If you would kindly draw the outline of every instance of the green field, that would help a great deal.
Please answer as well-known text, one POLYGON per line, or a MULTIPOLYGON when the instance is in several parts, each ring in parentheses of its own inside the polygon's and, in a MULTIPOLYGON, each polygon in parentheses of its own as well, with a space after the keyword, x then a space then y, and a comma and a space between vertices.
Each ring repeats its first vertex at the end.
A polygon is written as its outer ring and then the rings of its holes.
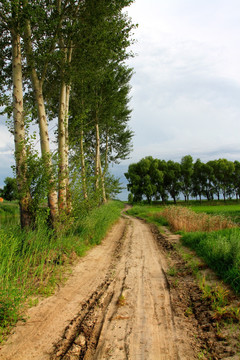
MULTIPOLYGON (((236 201, 230 201, 226 204, 222 201, 214 201, 210 202, 206 201, 201 204, 197 201, 191 201, 187 204, 188 203, 182 201, 177 203, 177 206, 185 206, 191 209, 197 213, 205 213, 211 215, 222 215, 232 219, 232 220, 238 224, 240 224, 240 203, 236 203, 236 201)), ((159 204, 154 205, 135 205, 128 211, 130 215, 142 217, 146 219, 149 218, 148 213, 155 214, 162 211, 166 206, 159 204)), ((173 203, 169 203, 168 205, 173 205, 173 203)))
POLYGON ((232 219, 232 221, 237 222, 235 223, 240 224, 240 204, 234 204, 224 205, 226 204, 218 205, 219 204, 213 205, 209 205, 205 204, 207 205, 194 205, 190 207, 192 210, 198 213, 206 213, 212 215, 223 215, 232 219))

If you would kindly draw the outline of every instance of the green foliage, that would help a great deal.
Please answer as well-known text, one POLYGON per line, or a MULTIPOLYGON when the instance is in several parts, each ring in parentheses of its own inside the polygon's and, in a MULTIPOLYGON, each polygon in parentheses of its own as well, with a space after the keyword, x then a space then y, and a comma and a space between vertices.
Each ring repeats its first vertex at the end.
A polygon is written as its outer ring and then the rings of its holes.
POLYGON ((162 194, 163 183, 164 179, 163 176, 163 172, 159 169, 160 165, 158 160, 155 160, 151 157, 147 157, 137 162, 139 163, 129 165, 128 171, 125 176, 129 182, 128 186, 128 190, 133 194, 133 201, 136 202, 141 201, 144 195, 147 199, 148 203, 152 203, 151 202, 154 196, 157 197, 159 192, 162 194))
POLYGON ((134 194, 130 193, 128 195, 128 202, 129 204, 133 204, 133 195, 134 194))
POLYGON ((181 174, 181 167, 179 163, 169 160, 167 163, 167 168, 164 174, 164 176, 166 179, 167 188, 165 189, 168 191, 174 202, 175 204, 177 199, 177 198, 181 190, 181 182, 179 181, 181 174))
POLYGON ((0 203, 0 214, 3 215, 3 214, 10 215, 14 215, 19 213, 19 210, 18 201, 5 201, 4 199, 4 201, 0 203))
POLYGON ((15 178, 7 177, 6 177, 4 181, 5 184, 2 193, 2 197, 7 200, 10 201, 18 199, 18 194, 17 183, 15 178))
MULTIPOLYGON (((132 147, 131 141, 133 134, 128 125, 131 111, 128 106, 130 87, 129 83, 133 71, 124 63, 132 54, 128 47, 132 43, 131 34, 134 27, 124 8, 132 4, 134 0, 100 0, 56 2, 41 0, 36 2, 26 1, 3 1, 0 5, 0 29, 1 33, 0 48, 0 105, 5 107, 4 111, 11 117, 13 110, 8 90, 14 85, 11 71, 13 34, 20 39, 22 62, 24 89, 24 119, 21 128, 25 129, 28 114, 31 121, 38 120, 40 127, 40 138, 42 154, 42 160, 32 151, 27 150, 27 175, 24 166, 18 166, 18 184, 21 191, 18 198, 31 201, 31 205, 21 206, 22 215, 31 211, 34 217, 47 196, 52 195, 52 186, 56 187, 57 181, 61 185, 63 177, 67 177, 70 171, 62 153, 67 154, 68 150, 59 145, 59 158, 63 160, 63 164, 59 162, 59 173, 55 172, 56 178, 52 179, 52 155, 48 149, 49 141, 58 141, 68 132, 70 141, 66 140, 74 156, 71 158, 71 170, 79 171, 83 165, 79 166, 79 161, 72 161, 74 157, 85 156, 88 169, 87 178, 91 180, 87 185, 91 196, 94 191, 94 182, 100 181, 103 189, 105 183, 107 197, 116 195, 120 190, 119 181, 108 175, 108 167, 111 162, 117 163, 121 159, 127 159, 132 147), (55 118, 62 112, 59 99, 63 83, 71 90, 69 110, 66 97, 66 112, 71 114, 69 129, 63 130, 59 129, 55 139, 48 139, 48 129, 41 127, 42 119, 45 123, 45 110, 49 121, 55 118), (79 128, 84 130, 84 155, 79 148, 79 128), (95 164, 101 161, 99 179, 94 178, 95 164), (96 141, 95 124, 99 125, 100 139, 96 141), (101 159, 95 157, 97 144, 100 140, 99 150, 101 159), (20 186, 20 177, 23 181, 25 189, 20 186), (44 110, 41 116, 39 109, 44 110)), ((102 200, 100 191, 96 190, 93 198, 102 200)), ((52 219, 56 213, 55 206, 52 205, 51 213, 52 219)), ((24 146, 21 147, 21 155, 25 154, 24 146)), ((22 144, 28 144, 27 135, 22 144)), ((55 201, 49 201, 48 207, 55 201)), ((13 132, 12 122, 10 131, 13 132)), ((106 195, 102 195, 104 201, 106 195)))
POLYGON ((193 170, 193 158, 190 156, 192 155, 185 155, 181 160, 181 173, 182 185, 181 189, 183 193, 186 200, 189 200, 189 196, 191 192, 192 184, 193 170))
POLYGON ((240 293, 240 230, 237 228, 208 233, 189 233, 183 234, 182 239, 183 244, 190 247, 195 250, 198 255, 203 258, 210 267, 216 271, 219 276, 220 276, 235 289, 236 292, 240 293))
POLYGON ((237 201, 240 196, 240 184, 239 180, 240 172, 240 163, 236 161, 232 162, 225 159, 216 160, 203 163, 198 158, 194 164, 191 156, 187 155, 182 158, 180 163, 169 161, 154 159, 150 156, 146 157, 135 164, 130 164, 127 172, 125 176, 129 182, 128 189, 133 194, 135 203, 145 198, 149 203, 153 200, 162 200, 165 204, 170 194, 175 204, 180 193, 184 194, 185 201, 189 201, 190 196, 199 197, 201 203, 203 197, 209 201, 213 200, 215 195, 219 201, 221 194, 225 200, 230 199, 235 195, 237 201))

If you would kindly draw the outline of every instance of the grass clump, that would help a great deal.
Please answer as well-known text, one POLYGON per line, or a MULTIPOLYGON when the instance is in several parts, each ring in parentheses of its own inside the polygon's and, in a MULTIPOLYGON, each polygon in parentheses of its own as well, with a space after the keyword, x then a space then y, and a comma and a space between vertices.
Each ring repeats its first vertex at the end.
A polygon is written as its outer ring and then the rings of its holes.
POLYGON ((27 298, 37 295, 41 295, 45 296, 51 294, 57 283, 61 282, 66 273, 67 265, 73 262, 78 256, 82 256, 90 247, 100 243, 111 225, 119 218, 122 209, 124 205, 121 202, 113 201, 83 214, 83 211, 74 214, 75 218, 70 223, 72 224, 66 228, 61 228, 57 234, 49 229, 44 218, 40 218, 36 230, 26 232, 21 230, 19 226, 4 226, 0 228, 0 339, 8 333, 11 328, 22 315, 27 298))
POLYGON ((162 211, 161 215, 166 218, 172 230, 175 231, 195 232, 198 231, 214 231, 222 229, 231 228, 237 225, 232 222, 232 221, 224 216, 220 215, 210 215, 203 213, 196 213, 190 209, 186 207, 174 206, 168 206, 162 211))
POLYGON ((197 255, 204 259, 205 262, 226 282, 230 284, 237 293, 240 293, 240 228, 233 228, 209 233, 205 232, 188 233, 182 234, 182 244, 189 247, 196 251, 197 255))

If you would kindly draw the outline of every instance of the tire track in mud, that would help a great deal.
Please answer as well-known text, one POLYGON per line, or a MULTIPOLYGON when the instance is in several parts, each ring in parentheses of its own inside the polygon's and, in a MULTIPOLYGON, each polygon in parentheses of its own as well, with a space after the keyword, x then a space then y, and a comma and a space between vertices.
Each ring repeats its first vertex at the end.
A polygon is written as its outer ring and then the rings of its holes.
POLYGON ((71 322, 65 330, 62 338, 55 346, 54 352, 50 358, 51 360, 84 359, 90 359, 98 344, 99 337, 101 332, 104 320, 106 316, 107 309, 113 298, 114 292, 110 285, 116 282, 115 277, 116 266, 122 256, 123 246, 126 236, 127 226, 117 245, 112 258, 112 261, 108 269, 104 282, 100 284, 96 290, 86 302, 82 306, 78 314, 71 322))
POLYGON ((66 329, 63 337, 56 346, 50 360, 105 359, 143 359, 164 360, 191 359, 195 358, 194 350, 187 345, 186 338, 185 350, 180 357, 178 351, 178 336, 174 321, 171 302, 170 289, 165 273, 166 266, 164 257, 161 253, 151 231, 146 224, 136 219, 130 219, 126 232, 107 272, 105 280, 82 307, 77 316, 66 329))

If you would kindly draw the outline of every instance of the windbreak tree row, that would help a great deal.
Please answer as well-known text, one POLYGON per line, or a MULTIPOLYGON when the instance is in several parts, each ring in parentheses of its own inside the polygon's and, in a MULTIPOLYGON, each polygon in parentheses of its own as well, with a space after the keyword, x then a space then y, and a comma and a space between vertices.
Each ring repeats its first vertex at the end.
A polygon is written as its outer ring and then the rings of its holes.
POLYGON ((129 199, 135 202, 141 201, 145 197, 149 203, 153 200, 162 200, 164 203, 170 196, 175 204, 180 194, 184 195, 185 201, 189 200, 189 196, 199 198, 200 202, 204 197, 208 200, 218 199, 222 196, 224 201, 228 198, 236 197, 238 200, 240 196, 240 161, 233 162, 226 159, 211 160, 204 164, 199 158, 194 162, 192 156, 188 155, 182 158, 180 163, 171 160, 167 161, 163 160, 155 159, 150 156, 144 158, 137 163, 129 165, 128 172, 124 174, 128 181, 129 199))
POLYGON ((110 193, 118 190, 119 184, 108 172, 109 164, 127 158, 131 149, 132 133, 128 126, 131 111, 128 106, 132 70, 126 64, 126 59, 133 55, 127 50, 132 41, 131 34, 134 26, 124 10, 133 0, 5 0, 0 2, 0 106, 10 119, 10 130, 14 136, 15 146, 16 174, 19 197, 22 228, 33 226, 39 206, 47 198, 50 217, 53 227, 61 214, 67 215, 72 211, 73 193, 78 194, 78 201, 87 201, 98 204, 106 201, 110 193), (32 124, 38 124, 40 140, 41 158, 34 147, 35 137, 32 131, 32 124), (58 124, 54 135, 50 136, 49 121, 58 124), (50 148, 54 142, 55 152, 50 148))

